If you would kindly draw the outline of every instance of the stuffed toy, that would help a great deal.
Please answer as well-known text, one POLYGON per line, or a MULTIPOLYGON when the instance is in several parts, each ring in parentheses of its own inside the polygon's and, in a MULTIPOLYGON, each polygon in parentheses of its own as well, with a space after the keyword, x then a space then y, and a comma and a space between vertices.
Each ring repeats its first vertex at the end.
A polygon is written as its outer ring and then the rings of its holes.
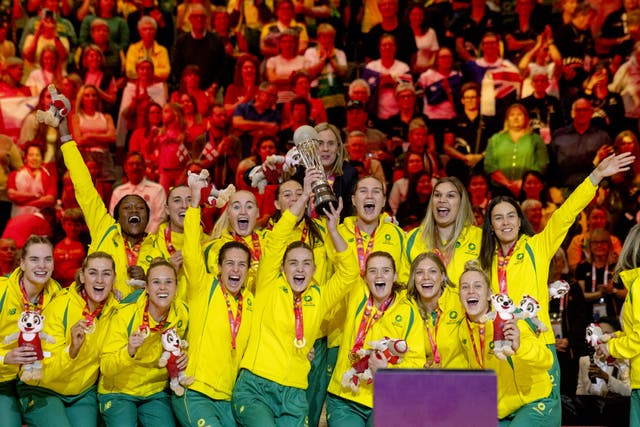
POLYGON ((221 208, 225 206, 230 198, 235 192, 235 186, 231 184, 223 190, 219 190, 212 184, 208 184, 209 173, 206 169, 202 169, 198 175, 188 170, 188 186, 192 187, 198 183, 205 192, 204 198, 205 198, 211 206, 215 200, 216 208, 221 208))
POLYGON ((540 306, 536 299, 528 295, 524 295, 518 307, 516 314, 516 319, 530 319, 536 328, 536 334, 539 334, 548 330, 548 328, 538 319, 537 314, 541 307, 540 306))
POLYGON ((194 383, 194 378, 186 376, 184 370, 179 370, 177 366, 177 359, 183 354, 182 350, 188 346, 188 343, 180 338, 174 328, 168 328, 161 334, 161 340, 164 350, 158 364, 161 367, 166 367, 168 371, 170 380, 170 389, 178 396, 182 396, 185 390, 183 386, 188 386, 194 383))
POLYGON ((19 378, 24 382, 42 379, 42 365, 41 360, 45 357, 50 357, 50 353, 42 351, 42 339, 49 343, 55 343, 55 339, 42 331, 44 324, 45 317, 38 311, 23 311, 18 321, 19 331, 4 338, 4 343, 7 344, 17 340, 18 342, 18 347, 31 347, 36 353, 37 360, 29 364, 22 365, 22 372, 19 378))
POLYGON ((369 342, 370 349, 361 349, 356 352, 356 361, 352 363, 352 367, 343 374, 341 383, 343 387, 349 388, 355 393, 359 393, 359 385, 363 382, 367 384, 372 383, 373 377, 372 371, 369 367, 369 360, 371 356, 376 357, 380 354, 384 355, 390 364, 397 364, 401 362, 401 357, 408 352, 408 347, 406 341, 401 339, 391 339, 386 337, 377 341, 369 342))
POLYGON ((253 167, 248 176, 251 180, 251 186, 258 189, 260 194, 264 194, 266 185, 270 184, 274 185, 282 182, 284 174, 293 174, 296 168, 301 162, 301 156, 295 146, 287 152, 285 156, 277 155, 272 155, 268 156, 263 164, 253 167))
POLYGON ((586 329, 586 337, 587 344, 595 349, 599 344, 608 342, 613 336, 609 334, 604 334, 598 323, 591 323, 586 329))
POLYGON ((494 329, 493 333, 494 349, 495 356, 500 360, 504 360, 515 353, 512 347, 512 341, 506 340, 503 329, 506 320, 516 319, 515 315, 516 307, 513 301, 507 294, 499 293, 491 296, 491 301, 493 309, 490 313, 483 315, 481 322, 493 321, 494 329))
POLYGON ((58 127, 62 118, 68 115, 71 110, 71 105, 69 101, 65 96, 58 93, 54 84, 50 84, 47 89, 51 95, 52 101, 48 111, 42 111, 40 110, 36 111, 36 117, 39 122, 55 128, 58 127))
POLYGON ((570 284, 563 280, 557 280, 549 285, 549 295, 551 299, 558 299, 562 297, 568 293, 570 289, 570 284))

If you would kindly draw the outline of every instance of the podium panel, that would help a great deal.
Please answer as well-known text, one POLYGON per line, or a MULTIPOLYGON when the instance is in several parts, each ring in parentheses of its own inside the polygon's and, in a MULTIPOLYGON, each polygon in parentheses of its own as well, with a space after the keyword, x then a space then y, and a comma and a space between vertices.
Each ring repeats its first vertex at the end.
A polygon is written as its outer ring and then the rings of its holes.
POLYGON ((439 370, 429 369, 421 370, 385 369, 377 372, 374 381, 374 427, 396 427, 400 426, 415 427, 495 427, 497 423, 497 379, 495 373, 489 370, 439 370))

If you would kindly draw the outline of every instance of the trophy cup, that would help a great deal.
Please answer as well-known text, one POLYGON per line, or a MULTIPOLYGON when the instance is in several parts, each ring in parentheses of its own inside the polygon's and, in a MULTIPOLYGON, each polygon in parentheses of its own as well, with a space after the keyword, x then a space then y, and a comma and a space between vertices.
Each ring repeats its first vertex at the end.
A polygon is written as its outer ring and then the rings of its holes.
POLYGON ((329 210, 329 206, 332 205, 337 209, 338 201, 326 177, 319 153, 318 133, 312 126, 305 125, 297 128, 293 138, 295 144, 306 168, 314 168, 322 172, 323 178, 312 183, 312 189, 315 200, 315 212, 321 215, 324 214, 324 209, 329 210))

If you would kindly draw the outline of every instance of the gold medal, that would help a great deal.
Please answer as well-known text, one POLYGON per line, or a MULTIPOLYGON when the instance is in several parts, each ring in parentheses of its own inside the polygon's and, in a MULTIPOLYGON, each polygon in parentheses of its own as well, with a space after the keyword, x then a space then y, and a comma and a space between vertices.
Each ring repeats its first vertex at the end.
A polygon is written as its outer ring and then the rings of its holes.
POLYGON ((299 349, 301 349, 305 347, 306 345, 306 340, 304 337, 301 339, 294 338, 294 346, 299 349))

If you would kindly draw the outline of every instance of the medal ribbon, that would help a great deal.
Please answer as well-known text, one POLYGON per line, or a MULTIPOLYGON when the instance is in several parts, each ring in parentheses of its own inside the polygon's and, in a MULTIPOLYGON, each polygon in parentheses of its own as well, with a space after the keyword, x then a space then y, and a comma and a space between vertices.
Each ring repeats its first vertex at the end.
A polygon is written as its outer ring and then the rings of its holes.
POLYGON ((139 330, 143 331, 147 329, 151 332, 155 332, 160 331, 164 328, 167 322, 168 315, 159 323, 154 327, 150 329, 149 322, 149 310, 148 312, 149 304, 149 300, 148 297, 143 314, 143 322, 141 326, 140 324, 139 330))
POLYGON ((88 297, 86 291, 82 288, 81 295, 85 303, 82 313, 82 315, 86 320, 89 327, 93 325, 95 320, 100 314, 104 307, 105 303, 103 302, 92 312, 90 311, 88 297))
POLYGON ((309 229, 307 225, 305 224, 302 230, 302 232, 300 240, 304 243, 306 240, 308 235, 309 229))
POLYGON ((393 292, 381 305, 379 309, 376 308, 373 302, 373 296, 369 296, 366 307, 365 307, 356 336, 353 347, 351 351, 351 355, 354 355, 363 347, 365 338, 367 333, 375 323, 384 313, 391 304, 394 298, 393 292), (370 315, 375 311, 372 318, 370 315))
POLYGON ((241 324, 243 303, 243 297, 241 293, 238 293, 238 303, 236 315, 235 320, 234 318, 229 298, 226 289, 223 284, 221 287, 225 300, 227 308, 229 321, 230 325, 231 339, 232 349, 235 350, 236 348, 236 340, 239 330, 241 324))
MULTIPOLYGON (((429 319, 425 320, 425 324, 429 340, 433 355, 434 361, 436 364, 440 364, 440 360, 441 361, 436 342, 439 323, 441 312, 439 308, 436 311, 435 323, 434 328, 434 332, 432 335, 429 319)), ((433 314, 432 317, 433 320, 433 314)))
MULTIPOLYGON (((592 274, 591 278, 592 286, 591 292, 595 292, 597 290, 596 285, 596 269, 595 264, 592 264, 592 274)), ((608 282, 608 278, 609 274, 608 264, 605 264, 605 267, 603 279, 603 284, 605 284, 608 282)))
POLYGON ((238 242, 242 243, 249 248, 251 255, 252 261, 259 261, 262 255, 261 250, 260 242, 257 233, 252 232, 251 239, 252 237, 252 243, 253 249, 247 244, 244 238, 235 233, 232 233, 234 240, 238 241, 238 242))
POLYGON ((20 288, 22 296, 24 311, 31 311, 40 312, 43 304, 44 298, 44 293, 41 291, 38 297, 38 302, 34 304, 31 300, 29 300, 27 292, 25 287, 23 278, 20 278, 19 283, 20 288), (31 308, 33 305, 33 311, 31 308))
POLYGON ((477 363, 484 369, 484 359, 485 337, 485 325, 478 325, 479 336, 480 342, 480 352, 478 352, 476 345, 473 331, 471 327, 470 322, 468 317, 465 318, 468 330, 470 334, 470 338, 472 343, 477 363))
POLYGON ((298 296, 294 296, 294 306, 295 326, 296 342, 300 343, 304 341, 304 329, 303 320, 302 303, 302 299, 300 295, 296 295, 298 296))
POLYGON ((369 254, 372 252, 374 243, 375 233, 376 229, 371 235, 366 250, 364 249, 364 245, 362 236, 360 232, 360 229, 356 223, 354 228, 355 232, 355 238, 357 250, 357 254, 360 268, 360 273, 361 277, 365 277, 364 276, 366 265, 366 260, 369 254))
POLYGON ((507 282, 507 267, 514 250, 515 243, 510 249, 506 257, 503 253, 501 245, 498 246, 498 277, 500 293, 508 293, 507 282))
POLYGON ((164 235, 167 249, 170 255, 173 255, 176 251, 176 249, 172 243, 171 238, 171 229, 170 224, 168 224, 164 231, 164 235))
POLYGON ((127 257, 128 266, 136 266, 141 246, 141 243, 136 243, 131 247, 127 239, 124 239, 124 245, 127 257))

